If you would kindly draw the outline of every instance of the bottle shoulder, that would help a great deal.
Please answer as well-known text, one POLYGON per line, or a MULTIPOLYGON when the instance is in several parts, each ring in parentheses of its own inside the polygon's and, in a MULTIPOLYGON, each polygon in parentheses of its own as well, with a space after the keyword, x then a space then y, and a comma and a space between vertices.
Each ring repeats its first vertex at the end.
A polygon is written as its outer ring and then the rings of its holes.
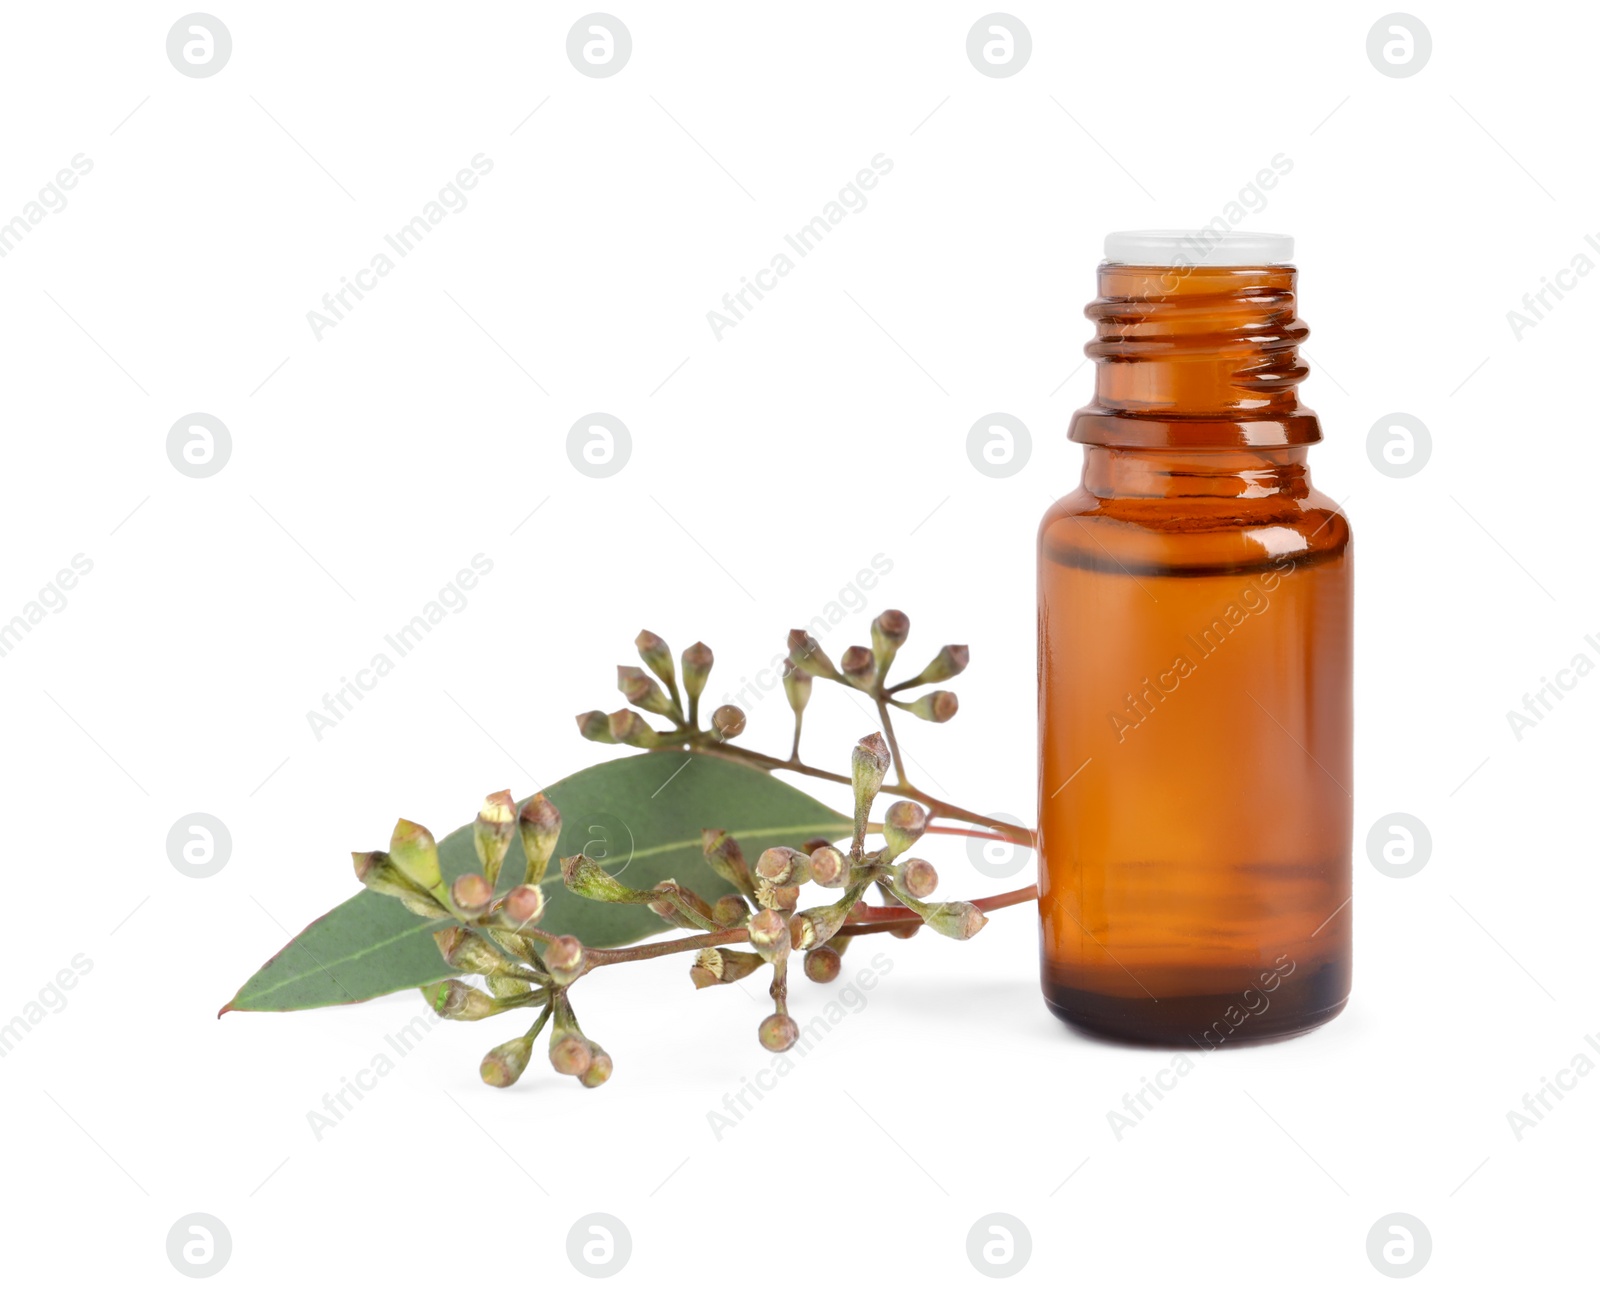
POLYGON ((1275 494, 1263 497, 1174 496, 1156 497, 1101 496, 1081 487, 1057 499, 1042 517, 1039 532, 1040 559, 1070 565, 1160 569, 1244 569, 1289 558, 1309 562, 1348 557, 1353 538, 1349 519, 1334 500, 1312 487, 1295 495, 1275 494))

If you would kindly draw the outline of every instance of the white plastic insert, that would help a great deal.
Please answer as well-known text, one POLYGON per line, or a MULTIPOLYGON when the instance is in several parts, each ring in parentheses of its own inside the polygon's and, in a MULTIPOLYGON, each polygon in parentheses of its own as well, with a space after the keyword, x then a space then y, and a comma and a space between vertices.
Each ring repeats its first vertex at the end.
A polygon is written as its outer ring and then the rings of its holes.
POLYGON ((1252 266, 1286 264, 1292 261, 1294 239, 1290 235, 1204 228, 1195 230, 1158 230, 1113 232, 1105 238, 1105 260, 1110 263, 1160 267, 1206 265, 1227 266, 1252 266))

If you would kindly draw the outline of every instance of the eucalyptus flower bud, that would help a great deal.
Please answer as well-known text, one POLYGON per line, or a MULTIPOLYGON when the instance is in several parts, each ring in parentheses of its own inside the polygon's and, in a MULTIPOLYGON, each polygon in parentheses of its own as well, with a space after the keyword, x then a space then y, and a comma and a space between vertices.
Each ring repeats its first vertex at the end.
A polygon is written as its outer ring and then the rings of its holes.
POLYGON ((825 945, 812 948, 805 953, 803 964, 806 976, 815 983, 824 984, 832 982, 839 976, 842 966, 840 954, 831 946, 825 945))
POLYGON ((476 872, 468 872, 455 879, 450 888, 451 905, 458 914, 471 918, 476 918, 486 913, 493 899, 493 890, 488 880, 476 872))
MULTIPOLYGON (((463 972, 487 976, 506 974, 514 966, 494 946, 477 934, 459 925, 435 931, 433 937, 445 962, 451 967, 463 972)), ((523 981, 521 990, 529 990, 529 984, 523 981)))
POLYGON ((656 885, 653 891, 662 895, 659 899, 649 902, 649 910, 674 927, 709 931, 715 923, 711 905, 692 890, 669 878, 656 885))
POLYGON ((763 1047, 772 1052, 785 1052, 797 1042, 799 1030, 793 1019, 786 1014, 773 1014, 762 1021, 758 1030, 758 1036, 763 1047))
POLYGON ((807 950, 821 945, 833 938, 846 921, 854 903, 843 899, 830 905, 807 910, 795 916, 793 942, 796 949, 807 950))
POLYGON ((643 630, 635 637, 635 645, 641 658, 654 674, 675 693, 676 679, 673 656, 666 642, 658 635, 648 630, 643 630))
POLYGON ((513 1085, 523 1074, 530 1060, 533 1046, 533 1038, 522 1036, 495 1047, 486 1054, 480 1064, 480 1077, 488 1085, 503 1088, 513 1085))
POLYGON ((582 1077, 593 1060, 593 1047, 579 1031, 552 1029, 549 1054, 552 1067, 560 1074, 582 1077))
POLYGON ((756 875, 778 885, 800 885, 810 881, 812 874, 810 859, 806 854, 791 848, 779 846, 767 849, 761 854, 756 867, 756 875))
POLYGON ((842 852, 830 844, 825 843, 810 852, 812 880, 825 888, 842 888, 848 883, 850 866, 848 860, 842 852))
POLYGON ((623 884, 604 870, 600 863, 580 853, 563 859, 560 864, 563 880, 567 888, 576 894, 589 900, 639 905, 647 905, 659 899, 655 893, 633 889, 623 884))
POLYGON ((813 686, 813 679, 811 675, 794 665, 793 661, 785 660, 782 670, 783 685, 788 703, 797 716, 803 713, 811 697, 813 686))
POLYGON ((875 732, 859 740, 852 752, 852 785, 854 793, 855 837, 858 844, 864 835, 872 801, 881 788, 891 763, 890 752, 882 736, 875 732))
POLYGON ((657 748, 662 742, 662 734, 656 731, 634 710, 625 709, 614 712, 608 716, 609 728, 614 742, 641 748, 657 748))
POLYGON ((727 894, 717 900, 711 907, 711 918, 713 922, 725 928, 733 928, 742 926, 750 914, 750 906, 740 894, 727 894))
POLYGON ((895 701, 897 707, 921 719, 936 723, 942 723, 951 719, 958 712, 958 698, 953 691, 939 690, 925 694, 910 702, 895 701))
POLYGON ((875 658, 871 650, 862 646, 850 646, 841 657, 840 667, 846 681, 858 689, 871 692, 878 679, 878 671, 875 658))
POLYGON ((765 963, 760 955, 726 948, 711 947, 701 950, 696 955, 690 969, 690 976, 696 988, 703 988, 723 983, 733 982, 748 976, 765 963))
POLYGON ((905 614, 897 610, 887 610, 874 619, 871 628, 873 653, 879 678, 886 678, 897 653, 909 634, 910 622, 905 614))
POLYGON ((733 837, 723 830, 702 829, 702 849, 708 864, 718 875, 748 897, 754 897, 754 882, 738 843, 733 837))
POLYGON ((928 819, 926 811, 919 805, 908 800, 898 800, 886 810, 882 831, 889 859, 893 859, 908 850, 925 832, 928 819))
POLYGON ((553 981, 562 986, 567 986, 583 974, 586 960, 585 948, 578 939, 562 935, 547 943, 541 957, 553 981))
POLYGON ((796 884, 780 885, 759 876, 756 879, 756 902, 764 909, 786 912, 794 910, 798 903, 800 895, 800 886, 796 884))
POLYGON ((484 874, 492 888, 497 884, 503 863, 516 831, 517 810, 509 789, 487 795, 473 824, 474 847, 484 874))
POLYGON ((716 735, 723 740, 731 740, 742 733, 746 724, 746 714, 738 706, 728 704, 717 707, 712 716, 712 727, 716 735))
POLYGON ((973 904, 963 901, 949 901, 931 905, 920 911, 926 924, 936 932, 956 940, 966 940, 976 935, 987 923, 987 917, 973 904))
POLYGON ((537 924, 544 911, 545 903, 541 888, 524 884, 512 889, 503 900, 501 907, 502 923, 515 930, 520 930, 537 924))
POLYGON ((476 1021, 493 1016, 520 1003, 516 998, 496 998, 458 979, 451 979, 421 988, 424 998, 441 1018, 456 1021, 476 1021))
POLYGON ((675 715, 676 706, 656 681, 636 666, 619 666, 617 670, 618 687, 630 704, 649 712, 670 717, 675 715))
POLYGON ((906 892, 917 899, 925 899, 931 896, 938 884, 938 876, 935 868, 930 862, 913 857, 897 867, 900 881, 906 892))
POLYGON ((351 852, 355 873, 359 881, 366 887, 383 894, 403 898, 416 895, 418 891, 400 872, 393 864, 388 853, 381 851, 351 852))
POLYGON ((684 650, 681 657, 684 688, 691 701, 697 701, 705 687, 714 663, 713 651, 704 642, 697 642, 684 650))
POLYGON ((965 670, 969 661, 969 651, 966 645, 946 645, 924 669, 913 679, 898 685, 896 689, 908 689, 918 686, 943 682, 958 675, 965 670))
POLYGON ((612 733, 608 715, 598 709, 577 715, 576 720, 581 736, 585 739, 599 743, 617 743, 612 733))
POLYGON ((591 1061, 579 1078, 582 1085, 587 1088, 596 1088, 604 1084, 612 1076, 613 1064, 610 1054, 590 1041, 591 1061))
POLYGON ((525 803, 518 817, 517 824, 527 864, 522 884, 536 886, 542 882, 558 842, 562 824, 560 813, 543 793, 537 793, 525 803))
POLYGON ((810 675, 836 681, 842 680, 838 671, 815 638, 804 629, 793 629, 788 635, 789 658, 797 668, 810 675))
POLYGON ((776 910, 766 909, 751 918, 748 925, 751 946, 761 958, 771 964, 785 961, 791 946, 791 935, 788 920, 776 910))
POLYGON ((405 878, 418 888, 429 891, 441 891, 442 879, 434 837, 424 826, 401 818, 397 823, 392 835, 389 853, 392 862, 405 878))

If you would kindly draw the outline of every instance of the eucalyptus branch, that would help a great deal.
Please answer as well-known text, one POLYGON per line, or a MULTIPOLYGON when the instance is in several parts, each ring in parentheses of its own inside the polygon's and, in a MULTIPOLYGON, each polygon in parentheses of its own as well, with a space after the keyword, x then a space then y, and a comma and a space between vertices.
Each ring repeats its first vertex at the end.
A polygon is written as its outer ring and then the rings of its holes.
POLYGON ((353 854, 361 882, 430 919, 450 921, 433 935, 447 966, 482 979, 483 989, 453 977, 422 989, 430 1005, 444 1018, 473 1022, 519 1009, 539 1010, 532 1027, 489 1051, 479 1067, 485 1083, 509 1087, 521 1077, 546 1027, 551 1067, 591 1088, 610 1079, 613 1060, 581 1028, 570 997, 576 983, 598 969, 693 952, 690 977, 698 989, 734 981, 768 968, 773 1011, 757 1027, 761 1045, 778 1053, 795 1045, 800 1032, 788 1010, 795 955, 812 983, 832 982, 852 939, 882 933, 907 938, 925 926, 956 940, 970 939, 986 925, 989 912, 1037 900, 1035 886, 971 900, 933 900, 940 878, 931 863, 908 854, 924 834, 955 835, 1033 847, 1034 832, 959 807, 921 791, 909 780, 891 710, 941 724, 958 712, 955 693, 938 689, 905 701, 903 693, 957 676, 967 665, 967 647, 946 645, 916 677, 890 686, 887 676, 911 627, 905 615, 889 610, 872 622, 872 646, 850 646, 836 666, 803 628, 791 632, 783 685, 795 720, 787 759, 732 744, 745 728, 746 714, 735 705, 721 704, 701 727, 700 703, 714 660, 709 648, 698 642, 681 655, 681 675, 664 640, 645 630, 635 641, 644 667, 621 665, 616 682, 632 708, 579 715, 578 727, 586 739, 650 749, 680 748, 711 753, 769 772, 786 771, 852 787, 853 817, 848 853, 822 839, 765 849, 752 868, 732 834, 712 827, 703 831, 702 850, 709 870, 732 891, 711 901, 673 878, 635 890, 583 852, 560 859, 560 879, 570 893, 585 900, 643 907, 687 936, 620 947, 592 947, 540 925, 546 913, 542 885, 561 836, 561 813, 540 793, 518 808, 507 790, 488 795, 472 827, 479 869, 444 883, 434 838, 423 826, 401 820, 386 851, 353 854), (854 745, 848 775, 809 765, 799 757, 803 718, 817 679, 859 690, 873 700, 881 727, 854 745), (513 839, 520 837, 527 867, 520 881, 498 899, 494 894, 513 839), (803 892, 810 884, 839 893, 822 905, 799 909, 803 892), (882 793, 895 799, 875 822, 872 807, 882 793), (874 885, 883 894, 884 906, 862 900, 874 885), (652 715, 672 724, 664 730, 651 725, 652 715), (934 824, 936 816, 965 825, 934 824))

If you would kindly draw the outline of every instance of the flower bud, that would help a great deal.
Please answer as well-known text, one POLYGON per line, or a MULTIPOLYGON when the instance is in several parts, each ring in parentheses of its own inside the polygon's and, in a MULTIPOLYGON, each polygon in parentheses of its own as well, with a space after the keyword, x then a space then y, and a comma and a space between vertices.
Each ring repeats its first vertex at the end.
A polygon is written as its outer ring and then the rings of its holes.
POLYGON ((928 817, 926 811, 919 805, 908 800, 898 800, 886 810, 882 832, 890 860, 908 850, 925 833, 928 817))
POLYGON ((633 889, 623 884, 604 870, 600 863, 580 853, 562 860, 560 864, 563 880, 569 890, 589 900, 641 905, 647 905, 658 899, 653 893, 633 889))
POLYGON ((691 966, 690 975, 695 987, 700 988, 736 981, 749 975, 765 963, 760 955, 726 948, 705 948, 697 953, 691 966))
POLYGON ((820 984, 826 984, 836 980, 842 970, 841 957, 833 947, 824 945, 812 948, 805 953, 803 964, 806 976, 811 980, 820 984))
POLYGON ((456 879, 451 886, 450 892, 452 905, 456 912, 469 918, 475 918, 486 913, 493 898, 493 890, 488 880, 482 875, 475 872, 467 872, 456 879))
POLYGON ((596 1088, 604 1084, 612 1076, 613 1064, 610 1054, 590 1041, 591 1061, 579 1078, 582 1085, 587 1088, 596 1088))
POLYGON ((789 658, 797 668, 813 677, 819 677, 836 681, 842 680, 831 660, 822 650, 816 639, 804 629, 793 629, 788 635, 789 658))
POLYGON ((516 830, 517 810, 509 790, 502 790, 486 797, 473 824, 474 847, 484 874, 492 889, 498 882, 502 865, 516 830))
POLYGON ((793 1019, 786 1014, 773 1014, 762 1021, 758 1030, 758 1036, 763 1047, 772 1052, 785 1052, 797 1042, 799 1030, 793 1019))
POLYGON ((714 923, 726 928, 733 928, 743 926, 751 910, 745 899, 740 894, 727 894, 717 900, 711 907, 711 918, 714 923))
POLYGON ((657 884, 652 891, 663 896, 649 903, 649 910, 674 927, 709 931, 714 922, 711 905, 692 890, 669 878, 657 884))
POLYGON ((748 925, 750 941, 753 948, 762 959, 770 963, 785 961, 791 946, 791 933, 787 919, 776 910, 768 909, 760 912, 751 918, 748 925))
POLYGON ((697 642, 684 650, 681 657, 684 688, 691 701, 697 701, 704 689, 714 662, 713 650, 702 642, 697 642))
POLYGON ((522 1036, 497 1046, 487 1053, 480 1064, 480 1077, 487 1085, 503 1088, 511 1086, 523 1075, 531 1057, 533 1041, 529 1036, 522 1036))
POLYGON ((813 686, 813 679, 811 675, 795 666, 792 661, 785 660, 782 671, 783 685, 788 703, 797 716, 803 713, 810 699, 813 686))
POLYGON ((886 610, 874 620, 871 627, 873 653, 879 678, 886 678, 891 665, 899 649, 907 639, 910 625, 908 617, 898 610, 886 610))
POLYGON ((586 958, 585 949, 578 939, 568 936, 560 936, 545 945, 542 958, 552 980, 565 987, 576 980, 584 970, 586 958))
POLYGON ((545 903, 541 889, 531 885, 520 885, 510 891, 503 900, 501 908, 504 923, 517 930, 536 925, 543 914, 545 903))
POLYGON ((931 905, 919 911, 925 923, 936 932, 956 940, 968 940, 981 930, 987 922, 987 917, 973 904, 963 901, 950 901, 931 905))
POLYGON ((552 1031, 549 1055, 552 1066, 560 1074, 582 1077, 593 1060, 593 1049, 582 1033, 558 1030, 552 1031))
POLYGON ((756 867, 757 876, 768 880, 777 885, 802 885, 812 878, 811 862, 807 855, 794 849, 780 846, 767 849, 761 854, 756 867))
POLYGON ((352 852, 355 874, 362 884, 376 892, 404 898, 416 895, 418 890, 410 884, 393 864, 388 854, 382 851, 352 852))
POLYGON ((618 688, 629 702, 639 708, 663 716, 672 716, 676 707, 658 683, 637 666, 619 666, 617 670, 618 688))
POLYGON ((796 949, 808 950, 821 945, 832 939, 846 921, 854 903, 841 900, 830 905, 801 912, 795 917, 793 942, 796 949))
POLYGON ((702 849, 708 864, 718 875, 748 897, 754 895, 754 883, 741 849, 735 839, 724 830, 702 829, 702 849))
POLYGON ((896 702, 897 707, 921 719, 936 723, 943 723, 954 717, 958 709, 958 698, 953 691, 938 690, 924 695, 911 702, 896 702))
POLYGON ((746 718, 744 711, 737 706, 729 704, 720 706, 712 714, 712 728, 720 740, 731 740, 741 734, 745 728, 746 718))
POLYGON ((577 715, 576 720, 581 736, 585 739, 599 743, 615 743, 615 738, 612 734, 608 715, 598 710, 594 710, 577 715))
POLYGON ((889 750, 882 736, 875 732, 859 740, 852 752, 852 784, 854 792, 855 835, 858 843, 864 834, 872 801, 881 788, 891 762, 889 750))
POLYGON ((430 891, 441 889, 442 880, 434 837, 424 826, 401 818, 397 823, 392 835, 389 853, 391 861, 404 877, 418 888, 430 891))
POLYGON ((921 859, 914 858, 908 860, 896 868, 902 885, 911 896, 920 899, 924 899, 932 895, 937 886, 938 880, 937 871, 931 863, 921 859))
POLYGON ((800 892, 800 885, 780 885, 759 876, 755 879, 757 904, 766 909, 786 912, 794 910, 798 903, 800 892))
POLYGON ((824 843, 811 852, 810 856, 812 877, 813 881, 826 888, 840 888, 847 885, 850 867, 848 860, 842 852, 830 844, 824 843))
POLYGON ((614 712, 608 716, 609 728, 614 742, 642 748, 655 748, 661 744, 661 733, 656 732, 636 711, 625 709, 614 712))
POLYGON ((897 690, 946 681, 964 671, 969 661, 969 651, 966 645, 946 645, 916 678, 897 686, 897 690))
MULTIPOLYGON (((434 932, 433 937, 445 962, 451 967, 464 972, 488 976, 504 974, 514 966, 493 945, 472 931, 458 924, 434 932)), ((523 981, 520 988, 527 991, 530 985, 523 981)))
POLYGON ((543 793, 538 793, 528 800, 519 814, 517 823, 527 864, 522 883, 535 886, 542 882, 550 860, 555 851, 561 830, 562 820, 558 810, 543 793))
POLYGON ((514 998, 496 998, 458 979, 451 979, 421 988, 424 998, 441 1018, 456 1021, 477 1021, 492 1016, 514 1006, 514 998))
POLYGON ((842 654, 840 667, 847 682, 861 690, 871 691, 878 678, 877 663, 871 650, 861 646, 851 646, 842 654))
POLYGON ((674 662, 670 648, 662 638, 648 630, 642 630, 635 638, 635 645, 642 660, 658 678, 670 688, 675 688, 676 684, 674 662))

